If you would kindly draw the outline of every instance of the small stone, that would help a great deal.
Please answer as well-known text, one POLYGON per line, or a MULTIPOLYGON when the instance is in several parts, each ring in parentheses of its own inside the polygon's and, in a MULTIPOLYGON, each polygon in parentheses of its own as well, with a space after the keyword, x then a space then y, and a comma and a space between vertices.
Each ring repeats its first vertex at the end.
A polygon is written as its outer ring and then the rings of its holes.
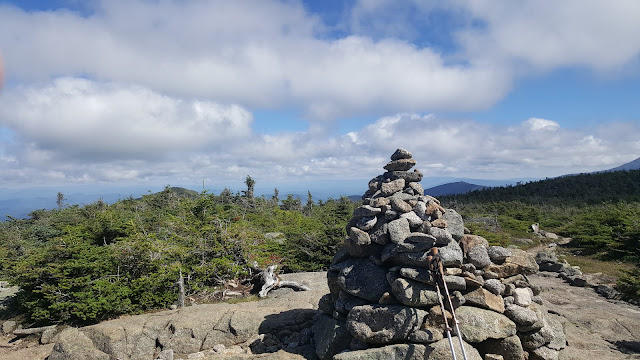
POLYGON ((424 220, 422 224, 418 227, 417 232, 428 234, 430 229, 432 228, 431 224, 428 220, 424 220))
POLYGON ((401 159, 408 159, 412 158, 412 153, 404 149, 400 148, 399 148, 392 154, 390 159, 393 161, 401 159))
POLYGON ((354 211, 353 216, 354 218, 369 217, 374 216, 381 212, 381 210, 379 207, 375 207, 368 205, 362 205, 354 211))
POLYGON ((445 268, 444 271, 445 275, 449 275, 458 276, 462 275, 463 272, 461 268, 455 267, 447 267, 449 268, 445 268))
POLYGON ((452 234, 453 238, 457 240, 461 239, 464 234, 464 225, 462 216, 452 209, 446 209, 443 215, 443 219, 447 221, 447 225, 446 229, 452 234))
POLYGON ((4 321, 2 324, 2 333, 6 335, 8 335, 12 333, 17 327, 17 323, 16 322, 12 320, 7 320, 9 321, 4 321))
POLYGON ((446 245, 454 241, 452 236, 449 232, 444 229, 439 228, 435 227, 431 227, 430 229, 429 227, 429 234, 433 236, 436 240, 436 245, 446 245))
POLYGON ((397 219, 399 215, 395 210, 387 209, 384 214, 384 219, 387 221, 391 221, 397 219))
POLYGON ((502 355, 494 354, 485 354, 484 360, 504 360, 504 357, 502 355))
POLYGON ((529 306, 531 303, 531 290, 527 288, 516 288, 513 294, 515 304, 525 307, 529 306))
POLYGON ((400 215, 400 218, 406 218, 409 222, 410 227, 415 228, 420 227, 418 226, 422 225, 423 221, 415 212, 411 211, 400 215))
POLYGON ((552 314, 548 314, 546 319, 548 324, 554 335, 550 343, 545 346, 555 350, 561 350, 565 348, 567 344, 566 334, 565 334, 563 326, 560 320, 557 315, 552 314))
POLYGON ((430 306, 438 304, 438 295, 433 287, 422 283, 397 277, 391 284, 392 290, 395 297, 403 304, 409 306, 430 306))
POLYGON ((477 246, 481 246, 487 248, 489 247, 488 241, 484 238, 480 236, 474 235, 463 235, 459 241, 459 243, 465 254, 472 248, 477 246))
POLYGON ((349 230, 349 236, 353 243, 357 245, 368 245, 372 242, 368 233, 355 227, 351 227, 349 230))
POLYGON ((435 220, 431 222, 431 225, 435 227, 444 229, 447 227, 447 223, 445 219, 439 218, 440 219, 435 219, 435 220))
POLYGON ((383 169, 390 171, 407 171, 412 168, 416 164, 416 160, 412 159, 400 159, 396 160, 393 160, 385 165, 383 169))
POLYGON ((426 204, 423 202, 419 201, 416 205, 413 210, 422 220, 428 220, 428 216, 426 213, 426 204))
POLYGON ((453 266, 454 267, 458 267, 462 265, 463 261, 463 256, 462 251, 457 242, 454 240, 447 245, 439 248, 439 254, 443 265, 447 267, 453 266))
POLYGON ((402 191, 405 185, 405 180, 401 178, 399 178, 399 179, 388 182, 381 185, 381 192, 383 196, 388 196, 394 194, 394 193, 402 191))
POLYGON ((383 219, 379 219, 369 233, 370 238, 372 242, 382 245, 386 245, 390 241, 389 238, 386 219, 382 218, 383 219))
POLYGON ((469 263, 464 263, 461 268, 463 269, 461 270, 472 273, 476 270, 476 268, 473 264, 469 263))
POLYGON ((405 242, 416 243, 424 243, 429 244, 429 248, 433 246, 435 243, 435 239, 433 236, 426 234, 418 232, 412 232, 405 238, 405 242))
POLYGON ((392 197, 391 202, 392 209, 400 213, 407 213, 411 211, 412 211, 412 207, 406 202, 405 201, 398 198, 392 197))
POLYGON ((505 288, 505 285, 497 279, 487 279, 484 283, 484 287, 492 293, 496 295, 500 295, 504 292, 505 288))
POLYGON ((429 201, 427 204, 425 212, 428 215, 433 219, 437 219, 441 217, 446 211, 444 208, 434 201, 429 201))
POLYGON ((41 336, 40 341, 41 344, 49 344, 53 339, 58 332, 58 330, 56 326, 52 327, 51 327, 44 330, 41 336))
POLYGON ((377 208, 381 208, 382 206, 389 205, 390 203, 390 199, 386 197, 378 197, 380 198, 371 199, 370 204, 370 206, 377 208))
POLYGON ((510 250, 500 246, 490 246, 488 249, 488 254, 492 262, 496 263, 497 264, 502 264, 505 260, 507 258, 512 254, 510 250))
POLYGON ((466 290, 466 283, 463 277, 450 275, 445 275, 444 278, 445 281, 449 290, 451 291, 456 290, 466 290))
POLYGON ((424 195, 424 190, 422 186, 419 182, 410 182, 409 185, 410 188, 413 189, 416 194, 421 196, 424 195))
POLYGON ((470 248, 466 253, 467 260, 471 263, 478 269, 482 269, 490 265, 491 261, 487 253, 487 249, 483 246, 475 246, 470 248))
POLYGON ((172 349, 168 349, 160 352, 156 358, 156 360, 173 360, 174 358, 174 352, 172 349))
POLYGON ((543 327, 537 331, 521 334, 521 339, 523 347, 531 350, 539 348, 549 343, 553 340, 554 333, 551 327, 550 327, 545 320, 543 327))
POLYGON ((493 294, 485 289, 483 288, 479 288, 469 293, 465 294, 466 303, 474 305, 478 307, 494 311, 498 313, 502 313, 505 311, 504 304, 502 297, 498 295, 493 294))
POLYGON ((367 231, 373 228, 377 222, 377 217, 373 216, 371 217, 364 217, 360 218, 356 224, 357 227, 362 230, 367 231))
POLYGON ((558 360, 559 358, 559 351, 550 348, 546 346, 542 346, 542 347, 536 349, 531 352, 529 358, 531 360, 558 360))
POLYGON ((336 278, 336 282, 339 287, 347 293, 372 302, 377 302, 384 293, 391 290, 388 282, 380 279, 385 279, 387 271, 375 265, 367 259, 359 258, 353 258, 338 264, 334 265, 331 269, 337 268, 339 272, 336 278))
POLYGON ((434 281, 431 275, 431 271, 427 269, 421 268, 410 268, 404 267, 399 269, 399 274, 403 277, 413 280, 431 285, 434 285, 434 281))
POLYGON ((484 353, 502 356, 505 360, 524 360, 526 357, 519 338, 516 334, 512 336, 500 339, 488 339, 478 345, 478 350, 484 353))
POLYGON ((402 179, 408 182, 419 182, 423 179, 423 174, 415 168, 413 172, 407 171, 392 171, 385 173, 385 177, 394 180, 402 179))
POLYGON ((187 355, 187 359, 198 359, 206 357, 204 356, 206 355, 202 352, 195 352, 197 353, 192 353, 187 355))
POLYGON ((474 277, 469 277, 465 276, 464 278, 467 286, 467 288, 472 289, 479 288, 483 286, 484 284, 484 282, 481 277, 479 280, 474 277))
POLYGON ((504 292, 503 292, 505 296, 512 296, 516 288, 514 284, 507 283, 506 285, 505 283, 505 288, 504 292))
POLYGON ((403 242, 410 233, 411 232, 409 223, 407 219, 403 218, 399 218, 388 223, 387 228, 390 237, 390 241, 397 244, 403 242))
POLYGON ((410 334, 408 338, 409 342, 416 343, 431 343, 436 342, 443 339, 443 334, 442 330, 434 327, 426 327, 415 331, 410 334))
POLYGON ((531 331, 540 329, 544 325, 542 320, 534 310, 529 308, 522 307, 515 304, 507 305, 504 314, 513 321, 516 325, 519 331, 531 331))

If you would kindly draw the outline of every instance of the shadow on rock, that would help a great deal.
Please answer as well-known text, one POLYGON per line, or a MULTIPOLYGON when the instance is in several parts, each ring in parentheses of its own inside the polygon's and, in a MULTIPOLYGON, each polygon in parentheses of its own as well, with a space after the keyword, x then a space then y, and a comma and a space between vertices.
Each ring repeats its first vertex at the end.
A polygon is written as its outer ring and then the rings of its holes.
POLYGON ((313 309, 294 309, 266 316, 264 321, 259 325, 259 338, 249 345, 253 354, 274 353, 281 350, 291 353, 300 355, 306 359, 317 359, 313 342, 313 335, 312 330, 313 320, 318 311, 313 309))
POLYGON ((624 340, 620 341, 617 341, 613 343, 617 348, 620 352, 630 354, 636 354, 640 353, 640 341, 629 341, 624 340))

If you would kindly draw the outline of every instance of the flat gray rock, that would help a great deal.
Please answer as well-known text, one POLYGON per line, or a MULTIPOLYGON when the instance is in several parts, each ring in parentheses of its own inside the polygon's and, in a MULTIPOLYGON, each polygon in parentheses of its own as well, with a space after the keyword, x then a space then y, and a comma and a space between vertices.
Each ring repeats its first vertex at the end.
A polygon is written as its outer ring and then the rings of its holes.
POLYGON ((419 328, 423 322, 424 317, 428 315, 426 311, 404 306, 363 305, 355 307, 350 311, 347 320, 347 328, 353 337, 363 342, 375 344, 387 344, 400 341, 408 337, 408 335, 419 328))
POLYGON ((445 246, 439 248, 439 252, 440 256, 442 262, 445 267, 453 266, 458 267, 462 265, 463 261, 463 254, 462 250, 455 240, 445 246))
POLYGON ((397 192, 401 192, 403 189, 405 185, 405 180, 401 178, 388 182, 384 183, 381 184, 381 188, 380 189, 383 197, 384 196, 389 196, 397 192))
POLYGON ((354 258, 336 265, 340 270, 337 278, 337 282, 341 289, 350 294, 377 304, 381 296, 386 292, 391 290, 390 285, 385 281, 381 281, 381 279, 386 279, 386 275, 387 271, 372 263, 370 260, 362 258, 354 258))
POLYGON ((486 267, 492 263, 486 249, 484 246, 476 246, 471 248, 467 252, 466 257, 468 262, 472 263, 477 269, 482 269, 486 267))
POLYGON ((438 296, 434 287, 423 283, 398 277, 394 279, 391 275, 389 279, 394 297, 403 304, 409 306, 427 306, 439 304, 438 296))
POLYGON ((410 233, 411 232, 410 227, 408 220, 403 218, 399 218, 388 223, 387 226, 387 230, 389 234, 391 242, 398 244, 399 243, 403 242, 410 233))
POLYGON ((433 236, 436 240, 436 245, 440 246, 449 244, 450 243, 454 241, 453 237, 447 230, 435 227, 431 227, 429 230, 429 234, 433 236))
POLYGON ((459 326, 463 337, 466 341, 473 343, 478 343, 488 339, 502 339, 516 334, 516 327, 515 323, 503 315, 496 312, 465 305, 456 309, 456 316, 460 322, 459 326))
POLYGON ((412 157, 412 153, 405 149, 401 148, 399 148, 391 155, 390 159, 393 161, 401 159, 411 159, 412 157))
POLYGON ((329 360, 342 351, 349 349, 352 337, 346 327, 346 324, 326 315, 321 315, 316 318, 313 327, 316 354, 320 360, 329 360))
POLYGON ((446 230, 455 238, 453 239, 459 240, 464 234, 464 223, 461 215, 456 212, 455 210, 451 209, 447 209, 443 215, 443 219, 446 220, 447 224, 446 230))

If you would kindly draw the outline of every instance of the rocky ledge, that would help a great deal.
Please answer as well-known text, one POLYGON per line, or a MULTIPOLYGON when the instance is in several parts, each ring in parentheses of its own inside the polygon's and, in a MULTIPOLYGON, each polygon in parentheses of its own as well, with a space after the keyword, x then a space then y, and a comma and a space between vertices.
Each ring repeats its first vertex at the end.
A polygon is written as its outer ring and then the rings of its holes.
POLYGON ((324 273, 282 274, 283 280, 294 281, 307 285, 311 290, 297 293, 287 287, 271 291, 268 299, 232 304, 225 303, 196 305, 179 309, 134 316, 127 316, 95 325, 79 328, 67 328, 57 335, 55 345, 48 360, 122 360, 234 358, 257 357, 261 353, 269 354, 270 358, 303 358, 315 357, 311 328, 317 309, 318 298, 328 291, 324 273))

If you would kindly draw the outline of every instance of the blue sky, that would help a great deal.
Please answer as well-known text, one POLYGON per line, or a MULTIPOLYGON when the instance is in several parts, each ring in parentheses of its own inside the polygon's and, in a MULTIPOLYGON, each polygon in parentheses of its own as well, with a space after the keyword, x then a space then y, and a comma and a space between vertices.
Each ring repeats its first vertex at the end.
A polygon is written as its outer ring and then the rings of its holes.
POLYGON ((490 179, 540 178, 612 168, 640 156, 640 3, 634 0, 592 1, 424 1, 362 0, 340 1, 253 0, 241 1, 116 0, 0 1, 0 52, 4 65, 4 85, 0 93, 0 189, 51 186, 88 186, 179 185, 197 188, 204 181, 213 187, 240 186, 248 173, 265 187, 310 184, 326 188, 378 176, 392 152, 400 146, 412 152, 426 178, 467 178, 490 179))

